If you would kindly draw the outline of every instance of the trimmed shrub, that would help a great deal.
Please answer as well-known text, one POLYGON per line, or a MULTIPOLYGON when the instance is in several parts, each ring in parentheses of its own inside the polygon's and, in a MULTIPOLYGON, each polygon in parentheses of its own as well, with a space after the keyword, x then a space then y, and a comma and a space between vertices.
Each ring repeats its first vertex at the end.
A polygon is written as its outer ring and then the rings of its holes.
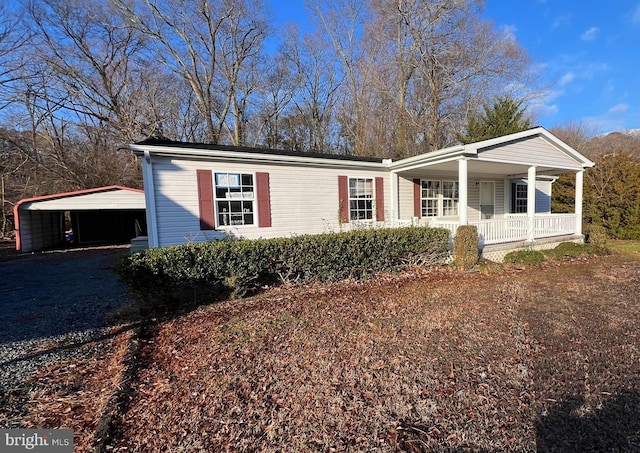
POLYGON ((472 225, 464 225, 457 228, 454 240, 453 249, 453 257, 455 266, 464 269, 470 269, 475 266, 479 259, 478 246, 479 237, 478 234, 477 227, 472 225))
POLYGON ((281 282, 302 282, 313 281, 330 282, 350 278, 365 279, 381 272, 393 272, 410 265, 424 265, 444 262, 448 253, 449 233, 447 229, 416 227, 406 228, 357 230, 348 232, 270 239, 248 240, 226 240, 150 249, 130 255, 117 262, 115 271, 142 305, 154 308, 172 310, 190 301, 196 303, 205 296, 209 299, 220 299, 230 297, 241 297, 260 286, 281 282))
POLYGON ((507 253, 504 258, 505 263, 532 265, 539 264, 545 261, 545 257, 543 253, 539 251, 533 250, 523 250, 519 251, 515 251, 507 253))
POLYGON ((594 247, 599 248, 605 248, 607 244, 608 240, 608 236, 607 231, 603 226, 599 225, 590 225, 587 230, 586 238, 586 242, 594 247))

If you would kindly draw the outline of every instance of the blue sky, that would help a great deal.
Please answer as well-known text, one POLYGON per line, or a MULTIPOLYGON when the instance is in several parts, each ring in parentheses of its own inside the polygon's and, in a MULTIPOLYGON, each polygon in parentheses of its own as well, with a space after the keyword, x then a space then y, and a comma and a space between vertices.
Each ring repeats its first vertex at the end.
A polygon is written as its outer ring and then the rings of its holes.
MULTIPOLYGON (((497 29, 512 34, 529 53, 543 78, 547 93, 545 97, 536 101, 531 107, 537 124, 548 128, 574 123, 582 123, 595 133, 640 128, 640 0, 580 0, 485 0, 485 19, 493 21, 497 29)), ((304 0, 270 0, 276 25, 295 21, 303 25, 307 17, 304 7, 304 0)))

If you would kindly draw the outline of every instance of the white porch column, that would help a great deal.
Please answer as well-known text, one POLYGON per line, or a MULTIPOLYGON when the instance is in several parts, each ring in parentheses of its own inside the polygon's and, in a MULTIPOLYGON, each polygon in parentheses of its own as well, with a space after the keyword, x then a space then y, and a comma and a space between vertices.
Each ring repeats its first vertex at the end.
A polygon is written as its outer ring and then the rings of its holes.
POLYGON ((576 227, 576 234, 581 236, 582 232, 583 204, 583 182, 584 170, 576 172, 575 189, 575 205, 576 227))
POLYGON ((506 215, 511 212, 511 201, 514 194, 511 194, 511 185, 509 177, 505 175, 504 182, 503 211, 505 219, 510 216, 506 215))
POLYGON ((391 212, 389 214, 391 220, 399 220, 398 193, 399 179, 398 174, 392 171, 390 174, 389 182, 390 186, 391 208, 391 212))
POLYGON ((527 242, 534 242, 535 238, 535 212, 536 190, 536 166, 532 166, 528 168, 527 185, 527 209, 528 227, 527 242))
POLYGON ((459 225, 468 225, 467 205, 468 206, 468 160, 463 158, 458 161, 458 171, 459 193, 459 204, 458 208, 459 212, 459 225))
POLYGON ((148 244, 148 248, 159 247, 156 210, 153 179, 153 173, 151 157, 149 151, 145 149, 142 165, 144 192, 145 197, 147 228, 148 244))

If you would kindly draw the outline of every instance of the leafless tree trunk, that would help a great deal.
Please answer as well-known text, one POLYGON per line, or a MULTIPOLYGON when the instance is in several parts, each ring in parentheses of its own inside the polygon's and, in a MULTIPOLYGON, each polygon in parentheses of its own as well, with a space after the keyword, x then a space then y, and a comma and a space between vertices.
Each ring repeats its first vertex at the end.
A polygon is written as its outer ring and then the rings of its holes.
POLYGON ((121 11, 129 20, 148 40, 147 49, 164 66, 186 82, 193 90, 200 115, 206 126, 207 140, 212 143, 228 141, 236 145, 245 144, 244 127, 248 99, 255 88, 250 82, 245 73, 262 50, 262 44, 268 32, 268 26, 262 15, 264 8, 260 0, 168 0, 164 1, 146 0, 129 1, 117 0, 121 11))

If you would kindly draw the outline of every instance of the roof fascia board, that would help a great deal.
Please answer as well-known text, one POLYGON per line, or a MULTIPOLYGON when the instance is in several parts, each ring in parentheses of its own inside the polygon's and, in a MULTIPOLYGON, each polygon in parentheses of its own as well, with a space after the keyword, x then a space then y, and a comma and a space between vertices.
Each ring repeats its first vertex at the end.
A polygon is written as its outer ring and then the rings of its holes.
POLYGON ((277 164, 283 164, 312 165, 326 167, 357 167, 381 169, 388 169, 389 165, 382 160, 374 162, 361 161, 344 159, 336 159, 317 157, 307 157, 303 155, 297 156, 263 153, 255 153, 238 151, 195 149, 183 147, 166 146, 158 145, 143 145, 131 144, 130 149, 137 155, 142 155, 146 150, 152 156, 184 158, 186 157, 205 158, 211 158, 223 160, 233 160, 245 162, 277 164))
POLYGON ((459 159, 465 156, 472 156, 476 154, 474 150, 469 151, 465 146, 461 145, 449 148, 438 151, 426 153, 420 155, 414 156, 397 161, 391 164, 390 168, 395 171, 403 171, 421 166, 433 165, 459 159))

